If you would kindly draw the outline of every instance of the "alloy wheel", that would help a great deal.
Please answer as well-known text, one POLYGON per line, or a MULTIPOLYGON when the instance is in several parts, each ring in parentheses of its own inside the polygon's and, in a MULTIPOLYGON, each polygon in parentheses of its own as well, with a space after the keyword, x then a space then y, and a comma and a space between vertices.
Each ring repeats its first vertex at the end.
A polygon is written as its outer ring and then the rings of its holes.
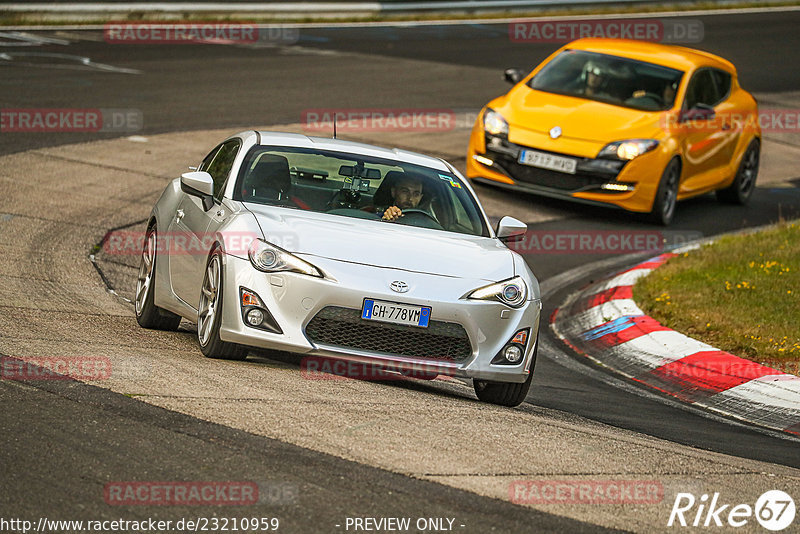
POLYGON ((217 306, 219 299, 220 275, 221 270, 219 256, 214 254, 208 263, 201 291, 201 295, 198 318, 198 336, 200 344, 204 346, 208 343, 211 336, 217 313, 217 306))
POLYGON ((672 218, 676 207, 679 175, 679 167, 676 165, 672 165, 664 184, 662 210, 662 219, 669 222, 672 218))
POLYGON ((748 196, 752 188, 753 188, 758 167, 758 149, 752 146, 748 150, 745 156, 745 160, 741 170, 742 174, 740 178, 739 189, 742 196, 748 196))
POLYGON ((152 284, 155 259, 156 239, 155 231, 151 230, 147 235, 146 241, 142 251, 142 253, 135 297, 135 307, 137 315, 141 315, 152 284))

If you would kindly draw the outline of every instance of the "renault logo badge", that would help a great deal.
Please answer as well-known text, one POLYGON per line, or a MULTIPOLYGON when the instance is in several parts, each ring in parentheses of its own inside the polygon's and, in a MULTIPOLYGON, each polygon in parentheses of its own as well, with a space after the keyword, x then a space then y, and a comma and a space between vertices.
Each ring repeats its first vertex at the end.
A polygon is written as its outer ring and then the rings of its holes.
POLYGON ((408 291, 409 287, 405 282, 397 280, 398 281, 394 281, 390 284, 390 288, 394 291, 400 293, 404 293, 408 291))
POLYGON ((558 126, 554 126, 549 132, 549 134, 552 139, 556 139, 561 136, 562 132, 562 128, 558 126))

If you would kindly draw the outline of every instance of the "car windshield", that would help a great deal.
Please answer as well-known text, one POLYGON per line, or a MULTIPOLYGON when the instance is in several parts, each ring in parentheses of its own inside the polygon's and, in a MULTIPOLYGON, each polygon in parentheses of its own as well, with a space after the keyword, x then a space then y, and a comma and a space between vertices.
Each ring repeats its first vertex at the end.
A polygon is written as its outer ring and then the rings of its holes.
POLYGON ((238 201, 278 206, 377 221, 381 221, 386 208, 399 205, 403 215, 394 221, 399 224, 486 237, 489 233, 476 201, 457 176, 451 173, 413 164, 353 154, 294 147, 255 146, 247 154, 239 172, 233 198, 238 201))
POLYGON ((678 70, 636 60, 585 51, 565 50, 544 66, 529 82, 529 86, 536 90, 579 97, 645 111, 658 111, 672 108, 675 100, 675 95, 684 72, 678 70))

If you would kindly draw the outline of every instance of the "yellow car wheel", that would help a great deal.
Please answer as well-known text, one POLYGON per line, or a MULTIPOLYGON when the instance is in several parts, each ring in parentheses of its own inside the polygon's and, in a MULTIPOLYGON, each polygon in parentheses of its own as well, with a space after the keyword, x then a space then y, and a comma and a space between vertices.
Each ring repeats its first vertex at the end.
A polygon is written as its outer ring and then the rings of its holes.
POLYGON ((725 202, 743 205, 748 202, 754 189, 759 167, 760 155, 760 143, 758 139, 753 139, 750 143, 742 159, 735 178, 733 182, 729 187, 716 191, 718 200, 725 202))
POLYGON ((662 175, 649 217, 652 222, 665 226, 669 225, 673 219, 677 202, 677 197, 681 171, 681 161, 677 158, 673 158, 667 165, 662 175))

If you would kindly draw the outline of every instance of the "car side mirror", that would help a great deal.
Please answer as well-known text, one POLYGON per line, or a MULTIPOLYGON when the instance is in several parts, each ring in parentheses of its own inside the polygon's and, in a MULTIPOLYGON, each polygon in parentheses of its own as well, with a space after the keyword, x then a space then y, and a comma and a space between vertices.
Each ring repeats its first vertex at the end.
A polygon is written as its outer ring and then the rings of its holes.
POLYGON ((498 223, 496 230, 496 235, 501 241, 505 243, 518 241, 523 238, 527 230, 527 225, 515 218, 508 216, 504 216, 498 223))
POLYGON ((522 69, 514 68, 509 68, 504 71, 503 79, 507 82, 511 84, 516 84, 524 78, 526 73, 522 69))
POLYGON ((182 191, 189 195, 195 196, 201 199, 203 203, 203 208, 207 211, 213 207, 213 198, 214 186, 213 179, 209 173, 202 171, 186 172, 181 175, 180 182, 182 191))
POLYGON ((715 112, 714 108, 705 104, 699 103, 696 106, 684 112, 681 117, 681 121, 709 120, 715 117, 715 112))

